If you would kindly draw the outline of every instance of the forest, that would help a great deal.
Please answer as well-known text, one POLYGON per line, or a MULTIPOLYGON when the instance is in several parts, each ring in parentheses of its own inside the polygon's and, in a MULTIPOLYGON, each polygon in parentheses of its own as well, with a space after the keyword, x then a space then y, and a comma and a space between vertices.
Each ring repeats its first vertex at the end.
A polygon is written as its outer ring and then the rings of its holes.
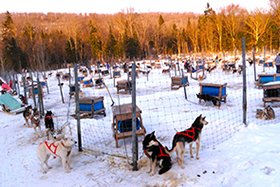
POLYGON ((190 12, 180 13, 165 13, 161 12, 141 13, 134 12, 134 8, 128 8, 117 13, 113 14, 103 14, 89 13, 81 14, 59 13, 18 13, 6 12, 0 14, 0 64, 1 72, 12 70, 19 72, 24 68, 40 70, 63 67, 68 63, 92 64, 98 61, 105 61, 111 63, 129 58, 143 59, 158 58, 159 55, 183 55, 199 53, 205 54, 210 53, 228 52, 232 53, 236 50, 242 50, 241 38, 245 37, 246 45, 246 50, 251 50, 254 46, 257 52, 261 52, 265 49, 271 52, 278 52, 280 47, 280 0, 270 0, 270 10, 256 9, 250 12, 239 5, 232 4, 222 7, 218 10, 213 10, 210 4, 204 5, 205 9, 204 13, 200 14, 190 12))

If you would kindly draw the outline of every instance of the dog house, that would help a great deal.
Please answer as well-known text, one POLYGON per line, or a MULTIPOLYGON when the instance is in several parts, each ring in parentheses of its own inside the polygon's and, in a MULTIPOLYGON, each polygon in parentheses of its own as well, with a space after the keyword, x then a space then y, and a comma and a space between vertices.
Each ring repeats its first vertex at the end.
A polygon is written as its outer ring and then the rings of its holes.
POLYGON ((100 86, 104 84, 103 79, 104 78, 97 78, 93 80, 95 81, 94 82, 96 87, 99 86, 100 86))
POLYGON ((274 67, 274 63, 271 61, 267 61, 269 62, 264 62, 263 66, 266 67, 274 67))
MULTIPOLYGON (((69 85, 69 94, 70 96, 74 95, 75 91, 75 85, 69 85)), ((78 89, 80 92, 80 86, 78 83, 78 89)))
MULTIPOLYGON (((29 98, 33 96, 32 88, 32 85, 30 85, 26 87, 26 92, 27 90, 28 96, 29 98)), ((34 88, 34 92, 35 96, 39 94, 39 90, 37 85, 35 85, 33 86, 34 88)), ((41 86, 40 88, 41 90, 42 97, 44 97, 43 91, 41 86)))
MULTIPOLYGON (((214 83, 199 83, 200 89, 200 94, 205 94, 209 95, 218 99, 218 106, 220 109, 221 102, 227 103, 226 102, 226 96, 227 98, 226 89, 227 83, 220 84, 214 83)), ((201 99, 199 99, 199 103, 201 103, 201 99)))
POLYGON ((77 78, 78 82, 82 82, 85 77, 83 76, 81 76, 77 78))
POLYGON ((114 78, 120 78, 121 76, 121 72, 119 71, 114 71, 113 74, 114 78))
MULTIPOLYGON (((135 72, 135 77, 139 78, 139 71, 138 68, 135 72)), ((128 73, 128 77, 132 77, 132 71, 129 71, 128 73)))
POLYGON ((171 90, 175 89, 179 89, 181 87, 185 84, 187 87, 189 84, 188 78, 186 75, 183 79, 181 76, 174 76, 172 77, 171 78, 171 90))
POLYGON ((102 96, 97 97, 91 96, 93 97, 87 97, 79 100, 79 103, 80 113, 85 114, 92 117, 97 114, 104 115, 104 118, 106 115, 104 105, 103 100, 104 102, 104 97, 102 96))
POLYGON ((93 82, 91 78, 86 78, 84 79, 83 80, 83 87, 92 87, 93 86, 93 82))
POLYGON ((257 88, 259 88, 263 86, 265 84, 271 82, 280 81, 280 75, 278 74, 259 74, 258 77, 257 81, 255 83, 257 88))
MULTIPOLYGON (((132 137, 132 115, 133 111, 132 104, 122 104, 124 105, 114 106, 112 107, 113 119, 112 127, 113 135, 113 136, 116 142, 116 147, 118 147, 118 140, 132 137)), ((140 110, 138 106, 136 106, 136 132, 138 136, 143 136, 145 139, 145 135, 146 131, 143 125, 141 115, 142 111, 140 110)))
POLYGON ((102 70, 101 73, 103 76, 109 75, 109 70, 105 69, 107 70, 102 70))
POLYGON ((132 82, 127 80, 120 80, 122 81, 117 81, 117 86, 116 84, 117 92, 118 94, 120 90, 124 90, 125 92, 130 91, 131 91, 132 87, 132 82))
POLYGON ((280 102, 280 81, 276 81, 274 82, 270 82, 263 85, 263 97, 264 107, 265 107, 267 102, 268 103, 280 102))

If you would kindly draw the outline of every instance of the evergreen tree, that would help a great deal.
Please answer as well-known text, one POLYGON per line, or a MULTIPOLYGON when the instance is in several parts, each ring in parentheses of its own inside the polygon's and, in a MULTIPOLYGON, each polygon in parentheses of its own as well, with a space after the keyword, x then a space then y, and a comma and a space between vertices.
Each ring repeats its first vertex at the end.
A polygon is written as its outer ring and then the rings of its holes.
POLYGON ((74 39, 71 36, 68 41, 67 39, 66 51, 66 62, 71 63, 76 62, 76 51, 74 39))
POLYGON ((102 50, 102 43, 97 34, 97 28, 93 26, 92 22, 90 20, 89 26, 91 30, 90 31, 90 36, 89 41, 91 48, 91 50, 93 57, 98 58, 102 57, 101 56, 102 50))
POLYGON ((4 67, 6 66, 6 67, 10 69, 14 69, 15 71, 19 71, 19 68, 21 68, 23 64, 23 67, 26 68, 27 66, 24 54, 22 51, 22 49, 18 46, 16 41, 15 39, 15 35, 13 31, 13 21, 10 13, 7 10, 6 14, 6 18, 1 27, 2 31, 2 41, 4 45, 4 49, 3 54, 6 60, 4 67))
POLYGON ((112 30, 111 25, 109 28, 109 37, 108 42, 107 42, 105 51, 107 56, 111 57, 114 56, 118 56, 119 54, 118 46, 117 43, 118 45, 117 41, 114 36, 112 30))

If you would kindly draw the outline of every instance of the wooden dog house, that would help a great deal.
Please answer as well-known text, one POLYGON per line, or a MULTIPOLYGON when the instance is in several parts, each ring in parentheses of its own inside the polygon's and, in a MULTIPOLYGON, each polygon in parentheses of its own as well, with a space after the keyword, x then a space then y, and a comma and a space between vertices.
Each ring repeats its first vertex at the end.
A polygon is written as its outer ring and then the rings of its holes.
POLYGON ((97 114, 104 115, 104 118, 106 115, 104 105, 103 100, 104 102, 104 97, 102 96, 97 97, 93 96, 92 97, 88 97, 80 99, 79 102, 80 113, 85 114, 92 117, 97 114))
MULTIPOLYGON (((133 111, 132 104, 122 104, 124 105, 114 106, 112 107, 113 119, 112 127, 113 135, 114 138, 116 142, 116 147, 118 147, 118 140, 132 137, 132 117, 133 111)), ((138 136, 143 136, 144 139, 146 131, 143 125, 141 115, 141 111, 137 105, 136 108, 136 132, 138 136)))
POLYGON ((171 77, 171 90, 176 89, 178 89, 184 85, 184 82, 187 87, 189 84, 188 77, 186 76, 185 75, 184 79, 180 76, 173 76, 175 77, 171 77))
POLYGON ((263 86, 265 84, 271 82, 280 81, 280 74, 259 74, 258 77, 257 81, 255 83, 257 88, 259 88, 263 86))
POLYGON ((93 86, 93 82, 91 78, 86 78, 84 79, 83 80, 83 87, 92 87, 93 86))
POLYGON ((263 85, 263 97, 264 107, 265 107, 267 102, 268 103, 280 102, 280 81, 275 81, 277 82, 271 82, 263 85))
POLYGON ((120 78, 121 76, 121 72, 119 71, 114 71, 113 74, 114 78, 120 78))
MULTIPOLYGON (((135 77, 139 78, 139 70, 138 68, 135 72, 135 77)), ((132 77, 132 71, 129 71, 128 73, 128 77, 132 77)))
POLYGON ((104 84, 103 79, 104 78, 97 78, 95 79, 94 80, 96 88, 98 86, 100 86, 104 84))
MULTIPOLYGON (((220 109, 221 102, 227 103, 226 102, 226 96, 227 98, 226 89, 227 83, 219 84, 215 83, 199 83, 200 89, 200 94, 205 94, 209 95, 218 99, 218 106, 220 109)), ((199 99, 199 103, 201 103, 201 99, 199 99)))
MULTIPOLYGON (((26 87, 26 90, 28 94, 28 96, 30 99, 33 95, 32 89, 32 85, 30 85, 26 87)), ((39 90, 37 85, 34 85, 34 94, 37 95, 39 94, 39 90)), ((41 86, 40 89, 41 87, 41 92, 43 98, 44 96, 43 91, 41 86)))
POLYGON ((131 90, 132 88, 132 82, 127 80, 120 80, 122 81, 117 81, 117 86, 116 84, 117 92, 118 94, 120 90, 124 90, 126 92, 131 90))
MULTIPOLYGON (((69 94, 70 96, 74 95, 75 91, 75 86, 76 85, 73 84, 69 85, 69 94)), ((80 92, 80 86, 78 83, 78 89, 80 92)))

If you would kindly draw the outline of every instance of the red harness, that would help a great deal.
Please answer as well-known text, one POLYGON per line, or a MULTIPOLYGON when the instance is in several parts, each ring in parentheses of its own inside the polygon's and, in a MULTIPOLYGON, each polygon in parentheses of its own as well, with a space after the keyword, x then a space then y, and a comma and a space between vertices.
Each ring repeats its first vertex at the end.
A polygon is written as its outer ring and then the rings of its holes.
POLYGON ((45 144, 50 151, 55 155, 59 157, 56 153, 58 145, 56 146, 55 147, 54 143, 52 143, 49 145, 48 146, 48 142, 45 141, 45 144), (53 151, 51 148, 52 146, 54 149, 53 151))
MULTIPOLYGON (((159 158, 162 157, 168 157, 171 161, 170 155, 168 154, 166 154, 162 151, 166 149, 164 147, 160 145, 159 147, 160 151, 160 154, 156 156, 159 158)), ((147 150, 144 150, 145 155, 149 158, 152 158, 150 157, 152 156, 148 155, 147 150)))
POLYGON ((179 134, 177 135, 182 135, 186 136, 190 138, 194 141, 195 141, 195 129, 198 129, 200 132, 200 129, 196 127, 191 127, 191 128, 186 130, 182 132, 177 132, 176 135, 179 134))
POLYGON ((46 116, 45 115, 45 120, 48 119, 52 119, 52 116, 50 115, 46 116))
POLYGON ((33 117, 31 117, 32 122, 35 124, 36 124, 37 128, 39 125, 39 123, 35 121, 33 117))

